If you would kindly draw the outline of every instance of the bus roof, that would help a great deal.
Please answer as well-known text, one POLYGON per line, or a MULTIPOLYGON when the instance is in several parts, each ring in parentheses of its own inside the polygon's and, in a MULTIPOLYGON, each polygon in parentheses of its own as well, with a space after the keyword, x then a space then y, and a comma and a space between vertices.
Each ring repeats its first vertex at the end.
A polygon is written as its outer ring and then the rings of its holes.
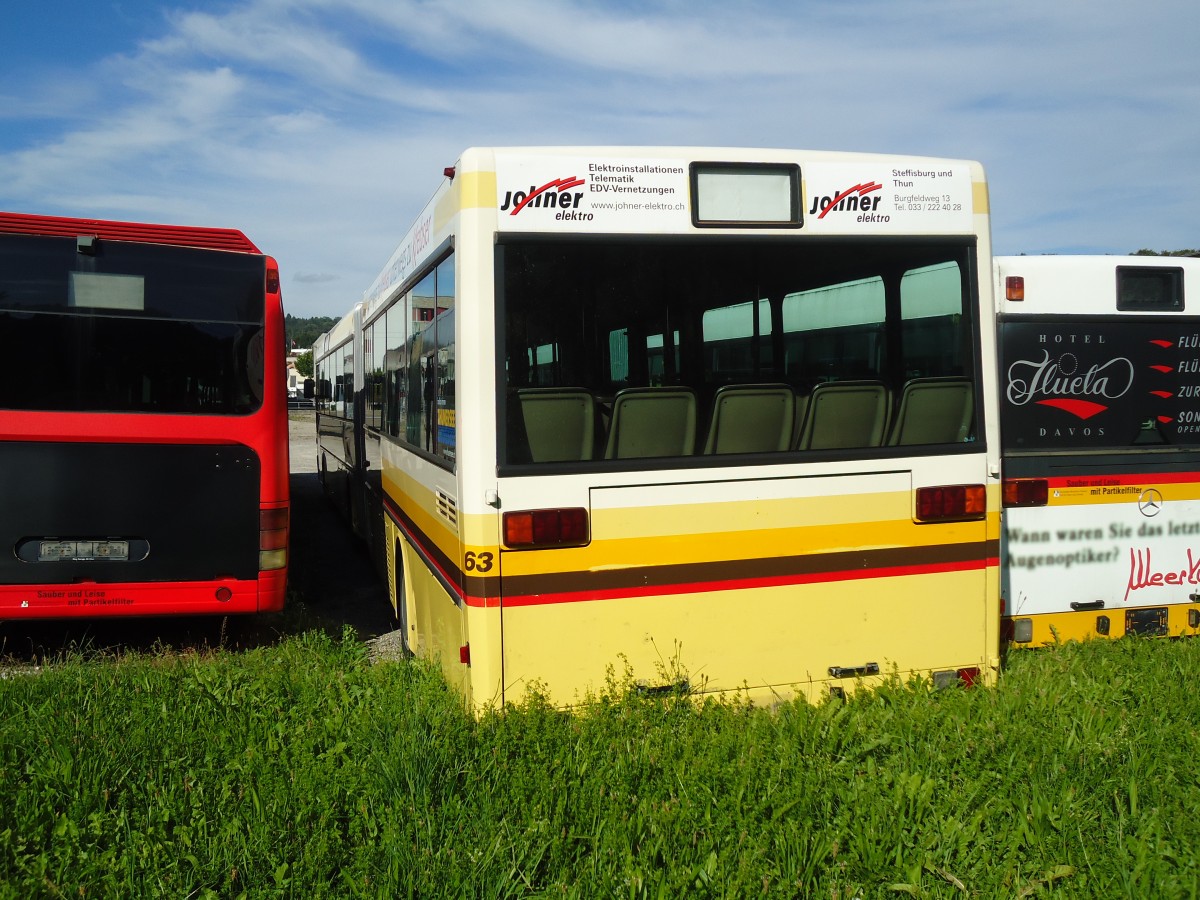
POLYGON ((50 216, 7 212, 0 212, 0 233, 9 233, 66 237, 93 236, 103 239, 173 245, 227 251, 258 254, 262 252, 240 230, 232 229, 139 223, 108 220, 50 216))
POLYGON ((1195 289, 1200 280, 1200 259, 1176 256, 1104 255, 995 256, 994 261, 996 311, 1003 315, 1020 316, 1055 314, 1092 316, 1103 315, 1134 315, 1150 313, 1170 313, 1176 315, 1195 315, 1195 297, 1190 307, 1185 304, 1186 287, 1195 289), (1143 276, 1142 302, 1129 302, 1119 274, 1143 276), (1160 297, 1161 303, 1155 304, 1145 291, 1151 283, 1175 298, 1168 303, 1166 294, 1160 297), (1010 278, 1021 278, 1021 299, 1008 299, 1010 278), (1163 275, 1150 274, 1159 269, 1163 275))

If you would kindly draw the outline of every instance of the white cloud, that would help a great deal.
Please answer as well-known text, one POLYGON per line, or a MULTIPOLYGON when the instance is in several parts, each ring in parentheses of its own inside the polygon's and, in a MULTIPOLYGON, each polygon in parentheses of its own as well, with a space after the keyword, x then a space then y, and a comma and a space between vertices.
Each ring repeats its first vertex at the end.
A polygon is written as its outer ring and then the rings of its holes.
POLYGON ((280 262, 291 313, 340 315, 371 282, 457 152, 470 145, 618 143, 779 146, 907 152, 981 159, 990 174, 996 250, 1005 253, 1077 248, 1106 251, 1193 246, 1200 188, 1190 174, 1200 133, 1200 57, 1193 52, 1198 20, 1188 0, 1159 0, 1151 10, 1110 0, 963 5, 955 0, 811 0, 800 2, 537 0, 242 0, 222 7, 154 12, 157 36, 139 45, 115 46, 103 62, 74 69, 66 58, 38 78, 0 68, 0 208, 240 227, 280 262))

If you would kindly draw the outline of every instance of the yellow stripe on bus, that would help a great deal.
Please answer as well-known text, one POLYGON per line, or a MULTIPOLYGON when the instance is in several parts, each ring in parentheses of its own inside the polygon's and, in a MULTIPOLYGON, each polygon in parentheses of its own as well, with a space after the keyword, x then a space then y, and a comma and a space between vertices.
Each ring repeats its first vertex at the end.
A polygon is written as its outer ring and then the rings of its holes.
POLYGON ((972 189, 973 213, 979 215, 987 215, 990 211, 990 204, 988 186, 986 182, 973 182, 972 189))
POLYGON ((707 534, 678 534, 649 537, 594 540, 586 547, 556 549, 552 558, 540 553, 516 553, 506 556, 506 575, 520 575, 562 571, 583 571, 604 565, 603 559, 620 560, 619 567, 681 565, 705 558, 716 560, 741 559, 772 559, 781 557, 908 547, 916 554, 923 547, 980 541, 978 524, 971 535, 947 525, 923 527, 918 534, 929 542, 915 543, 912 521, 877 521, 834 526, 815 526, 761 529, 752 532, 733 531, 707 534))
MULTIPOLYGON (((899 517, 910 501, 907 491, 894 494, 841 497, 831 510, 829 498, 818 498, 662 507, 592 510, 592 541, 587 547, 557 548, 553 553, 518 552, 507 555, 506 571, 512 575, 534 575, 548 572, 594 570, 610 558, 618 568, 683 564, 699 560, 757 559, 903 547, 920 548, 980 542, 982 522, 915 525, 910 517, 899 517), (720 521, 720 531, 695 531, 698 521, 720 521), (812 525, 818 505, 827 519, 812 525), (880 512, 891 513, 895 518, 878 519, 880 512)), ((406 474, 391 468, 385 473, 385 491, 420 531, 449 555, 458 539, 447 521, 436 513, 433 494, 406 474)), ((494 514, 461 515, 459 526, 468 552, 496 551, 498 545, 488 537, 496 535, 494 514)), ((990 514, 988 532, 998 528, 998 513, 990 514)))
POLYGON ((1146 489, 1153 488, 1157 489, 1165 502, 1200 499, 1200 483, 1161 483, 1148 479, 1142 487, 1129 487, 1125 490, 1097 488, 1050 488, 1047 506, 1115 505, 1130 504, 1136 505, 1142 492, 1146 489))
POLYGON ((434 230, 439 233, 459 212, 469 209, 497 209, 497 180, 495 172, 470 172, 456 173, 451 189, 438 201, 434 217, 434 230))

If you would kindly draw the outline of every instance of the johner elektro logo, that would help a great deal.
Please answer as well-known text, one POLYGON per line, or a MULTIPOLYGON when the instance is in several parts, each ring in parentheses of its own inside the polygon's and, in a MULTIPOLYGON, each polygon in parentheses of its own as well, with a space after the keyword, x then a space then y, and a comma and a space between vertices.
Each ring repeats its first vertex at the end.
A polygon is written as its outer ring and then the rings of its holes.
POLYGON ((881 196, 878 192, 882 190, 882 184, 873 181, 868 183, 860 183, 839 191, 832 195, 815 196, 808 215, 815 215, 819 219, 825 218, 830 212, 850 212, 861 213, 859 221, 888 221, 887 217, 878 215, 877 211, 881 196))
POLYGON ((572 192, 572 188, 580 187, 585 184, 585 180, 572 176, 551 180, 540 187, 531 185, 528 191, 507 191, 500 209, 514 216, 527 207, 540 208, 573 209, 578 208, 583 197, 583 192, 572 192))

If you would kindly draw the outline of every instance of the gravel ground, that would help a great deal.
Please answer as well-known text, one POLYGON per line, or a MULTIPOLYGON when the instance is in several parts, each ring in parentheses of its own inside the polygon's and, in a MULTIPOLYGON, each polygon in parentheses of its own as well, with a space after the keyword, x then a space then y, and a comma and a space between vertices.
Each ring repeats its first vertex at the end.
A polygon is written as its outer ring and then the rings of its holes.
POLYGON ((322 627, 340 633, 344 626, 351 626, 361 639, 367 640, 390 632, 394 625, 386 588, 375 572, 364 544, 353 536, 348 526, 325 497, 319 481, 313 412, 294 412, 290 413, 290 432, 292 512, 292 550, 289 583, 303 607, 304 613, 322 627))

